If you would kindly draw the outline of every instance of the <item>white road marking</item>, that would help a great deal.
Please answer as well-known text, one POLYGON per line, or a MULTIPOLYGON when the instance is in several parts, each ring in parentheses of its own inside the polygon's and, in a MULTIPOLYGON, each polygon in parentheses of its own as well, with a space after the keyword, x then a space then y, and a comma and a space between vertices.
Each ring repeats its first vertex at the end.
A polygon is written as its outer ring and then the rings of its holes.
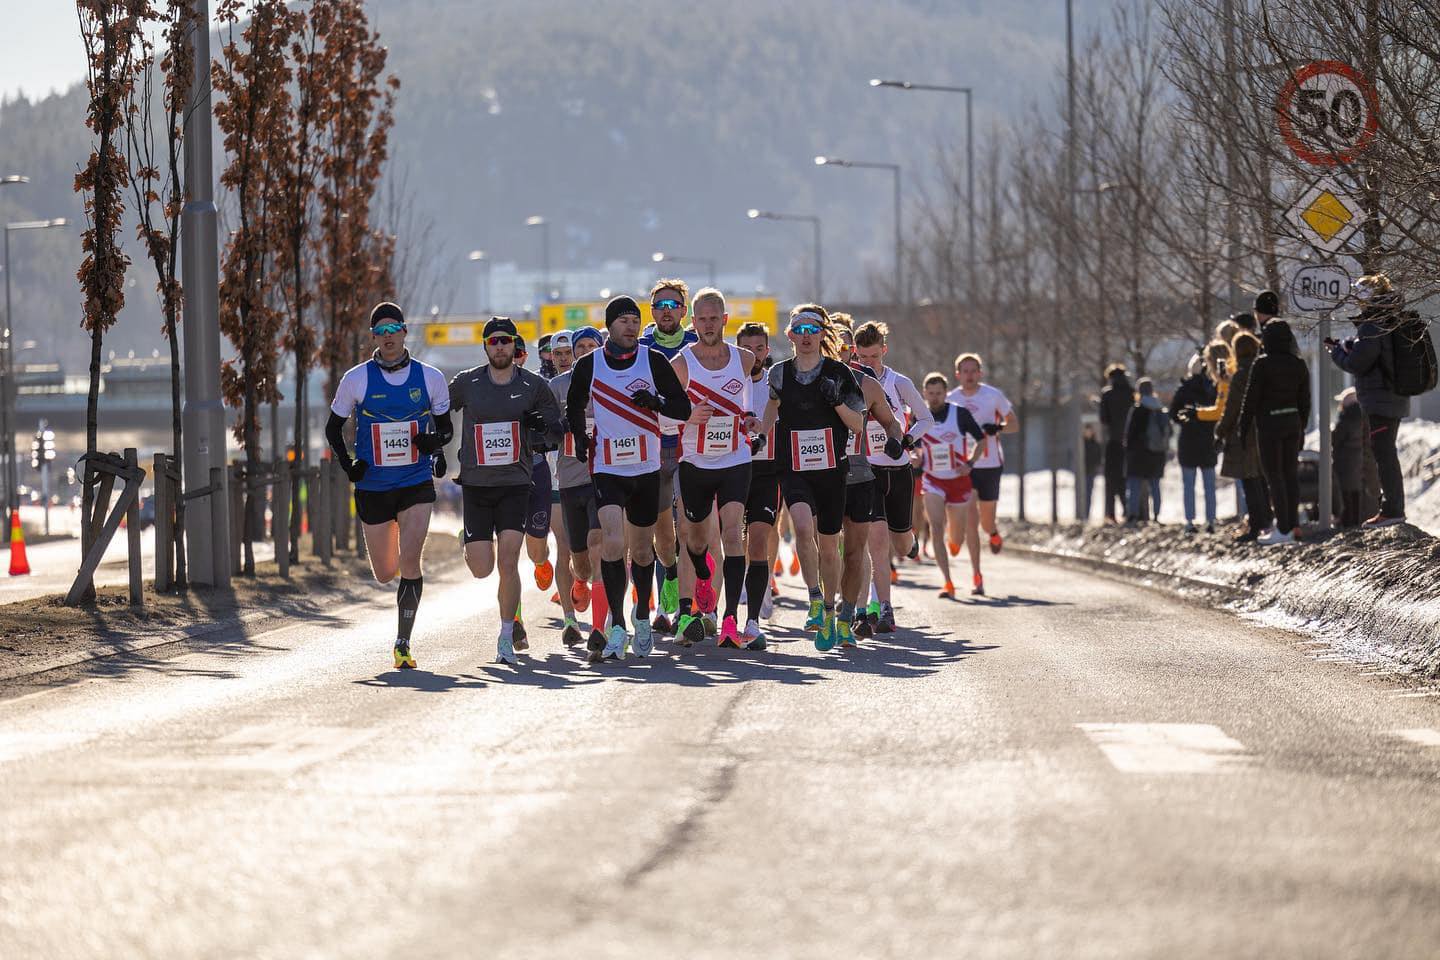
POLYGON ((1135 723, 1082 723, 1076 725, 1097 745, 1116 769, 1124 773, 1158 774, 1169 773, 1220 773, 1247 764, 1251 759, 1244 745, 1225 734, 1219 727, 1207 724, 1135 723))
POLYGON ((1399 729, 1390 731, 1391 735, 1422 746, 1431 747, 1440 747, 1440 731, 1429 728, 1415 728, 1413 729, 1399 729))

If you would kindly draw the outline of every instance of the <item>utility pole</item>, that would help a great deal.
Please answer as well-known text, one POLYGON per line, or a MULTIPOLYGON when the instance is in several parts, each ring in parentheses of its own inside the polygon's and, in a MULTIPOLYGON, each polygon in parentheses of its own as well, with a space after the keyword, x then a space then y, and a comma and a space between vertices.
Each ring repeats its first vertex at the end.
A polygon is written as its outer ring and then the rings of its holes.
MULTIPOLYGON (((1066 265, 1063 303, 1072 323, 1077 312, 1076 236, 1077 232, 1076 195, 1078 191, 1077 162, 1076 94, 1072 0, 1066 0, 1067 80, 1066 180, 1067 184, 1065 253, 1066 265)), ((1082 366, 1080 370, 1072 370, 1070 395, 1071 401, 1070 421, 1073 447, 1072 456, 1076 521, 1083 523, 1088 519, 1090 504, 1087 496, 1083 418, 1087 383, 1091 382, 1082 366)), ((1052 522, 1055 522, 1059 491, 1052 488, 1052 522)), ((1057 424, 1060 418, 1058 409, 1054 414, 1057 424)))
POLYGON ((228 588, 230 581, 228 497, 224 485, 227 445, 225 411, 219 389, 220 355, 218 309, 218 220, 213 194, 212 121, 208 0, 196 0, 188 36, 195 70, 185 115, 184 152, 187 202, 182 212, 182 286, 184 295, 183 332, 185 403, 183 411, 183 478, 192 490, 209 486, 212 468, 221 468, 222 487, 187 504, 187 534, 191 534, 188 561, 190 582, 228 588), (208 542, 209 549, 193 549, 208 542))
POLYGON ((1236 115, 1239 100, 1236 85, 1237 55, 1235 37, 1236 28, 1234 0, 1222 0, 1222 40, 1225 80, 1223 97, 1225 116, 1221 122, 1226 171, 1227 193, 1225 212, 1227 298, 1230 313, 1238 312, 1240 308, 1240 289, 1237 276, 1239 265, 1239 217, 1236 203, 1239 155, 1235 124, 1229 120, 1236 115))

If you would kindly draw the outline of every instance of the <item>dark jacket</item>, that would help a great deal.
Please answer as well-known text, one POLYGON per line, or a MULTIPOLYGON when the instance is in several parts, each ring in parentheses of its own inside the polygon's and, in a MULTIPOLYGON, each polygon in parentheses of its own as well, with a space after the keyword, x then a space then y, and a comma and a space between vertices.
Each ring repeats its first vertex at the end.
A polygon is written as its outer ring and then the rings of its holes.
POLYGON ((1390 387, 1385 378, 1384 370, 1393 368, 1393 350, 1384 320, 1392 314, 1388 310, 1367 308, 1355 320, 1357 328, 1356 335, 1331 348, 1331 358, 1340 369, 1352 375, 1360 405, 1367 415, 1391 418, 1403 418, 1410 415, 1409 398, 1398 395, 1390 387))
POLYGON ((1155 417, 1166 418, 1167 414, 1157 398, 1149 396, 1140 398, 1130 409, 1124 434, 1125 440, 1126 475, 1144 478, 1160 478, 1163 474, 1167 451, 1154 451, 1148 448, 1146 441, 1150 418, 1155 417))
MULTIPOLYGON (((1214 446, 1214 423, 1202 421, 1193 417, 1189 421, 1181 423, 1177 448, 1177 460, 1182 467, 1194 468, 1214 467, 1219 459, 1214 446)), ((1177 413, 1186 406, 1207 407, 1216 404, 1217 390, 1206 371, 1202 370, 1181 383, 1172 397, 1170 412, 1170 417, 1178 423, 1177 413)))
POLYGON ((1127 377, 1122 372, 1111 376, 1109 383, 1102 391, 1099 403, 1099 415, 1102 443, 1119 446, 1124 444, 1126 423, 1135 401, 1134 389, 1127 377))
POLYGON ((1285 321, 1271 320, 1262 331, 1263 352, 1253 363, 1247 385, 1242 397, 1238 425, 1242 434, 1254 429, 1267 436, 1283 436, 1306 432, 1311 406, 1310 377, 1307 363, 1295 354, 1295 338, 1285 321))
POLYGON ((1222 418, 1216 427, 1216 438, 1224 444, 1220 471, 1222 476, 1233 479, 1251 478, 1260 476, 1258 445, 1258 434, 1253 430, 1243 434, 1238 428, 1241 405, 1236 398, 1243 397, 1246 391, 1252 366, 1256 358, 1247 358, 1240 361, 1231 378, 1228 399, 1222 418))
POLYGON ((1336 481, 1342 491, 1358 491, 1364 488, 1364 456, 1367 445, 1367 433, 1364 413, 1358 404, 1351 404, 1341 409, 1331 433, 1332 454, 1336 481))
POLYGON ((1100 441, 1096 438, 1086 436, 1083 441, 1084 445, 1084 457, 1085 477, 1094 476, 1099 474, 1103 468, 1104 451, 1100 441))

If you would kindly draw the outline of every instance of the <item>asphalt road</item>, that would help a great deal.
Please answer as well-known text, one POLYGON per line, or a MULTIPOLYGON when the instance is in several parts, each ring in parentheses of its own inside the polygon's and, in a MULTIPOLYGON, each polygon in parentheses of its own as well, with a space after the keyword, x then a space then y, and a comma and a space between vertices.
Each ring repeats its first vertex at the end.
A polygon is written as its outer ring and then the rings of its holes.
MULTIPOLYGON (((169 659, 111 659, 82 672, 0 690, 0 954, 17 957, 1107 957, 1434 957, 1440 945, 1440 697, 1308 655, 1301 639, 1128 585, 1005 556, 988 564, 988 602, 939 602, 928 584, 899 591, 902 632, 848 654, 821 654, 796 631, 763 654, 701 648, 592 669, 542 629, 522 669, 494 665, 493 585, 428 582, 415 647, 422 671, 402 675, 388 669, 393 610, 383 602, 169 659)), ((784 606, 775 625, 799 625, 798 606, 784 606)))

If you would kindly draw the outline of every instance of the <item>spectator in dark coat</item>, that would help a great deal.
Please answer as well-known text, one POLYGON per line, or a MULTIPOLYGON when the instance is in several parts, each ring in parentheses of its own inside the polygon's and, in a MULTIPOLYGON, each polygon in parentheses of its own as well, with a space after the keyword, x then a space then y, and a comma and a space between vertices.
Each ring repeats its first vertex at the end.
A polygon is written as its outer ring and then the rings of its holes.
POLYGON ((1331 435, 1331 442, 1334 472, 1334 484, 1339 504, 1340 527, 1351 528, 1359 526, 1362 519, 1361 506, 1364 489, 1364 465, 1367 433, 1364 415, 1359 405, 1354 387, 1349 387, 1336 397, 1340 407, 1331 435))
POLYGON ((1377 465, 1382 493, 1379 511, 1365 522, 1365 527, 1383 527, 1405 522, 1405 495, 1395 437, 1401 420, 1410 415, 1409 398, 1394 393, 1384 371, 1393 368, 1393 352, 1389 332, 1404 304, 1384 273, 1360 278, 1356 283, 1356 292, 1367 304, 1354 319, 1357 335, 1340 342, 1330 341, 1331 358, 1338 367, 1353 376, 1359 404, 1369 423, 1369 442, 1377 465))
POLYGON ((1171 432, 1169 416, 1154 393, 1153 381, 1142 377, 1136 384, 1138 396, 1128 415, 1125 432, 1125 455, 1127 479, 1127 521, 1144 522, 1151 519, 1150 509, 1153 504, 1153 518, 1158 520, 1160 505, 1160 484, 1168 451, 1171 432))
POLYGON ((1259 540, 1266 545, 1293 543, 1299 527, 1298 512, 1299 489, 1298 460, 1310 414, 1310 375, 1307 364, 1298 355, 1297 342, 1289 325, 1285 320, 1271 319, 1262 330, 1263 353, 1253 363, 1241 404, 1238 428, 1243 435, 1253 430, 1257 435, 1260 465, 1266 481, 1276 525, 1274 530, 1259 540))
POLYGON ((1105 515, 1108 521, 1115 522, 1117 503, 1122 515, 1127 515, 1125 496, 1125 425, 1134 402, 1134 391, 1124 366, 1117 363, 1106 369, 1107 386, 1103 389, 1099 403, 1099 418, 1104 449, 1105 515))
POLYGON ((1102 472, 1104 465, 1104 449, 1097 436, 1096 429, 1093 425, 1086 424, 1082 432, 1084 448, 1084 464, 1085 502, 1087 509, 1087 521, 1094 504, 1093 494, 1096 478, 1102 472))
POLYGON ((1241 541, 1254 541, 1271 526, 1272 519, 1269 497, 1259 463, 1258 439, 1255 431, 1241 432, 1238 428, 1240 413, 1252 365, 1260 350, 1260 340, 1252 334, 1241 331, 1232 340, 1231 377, 1225 409, 1215 431, 1217 444, 1222 449, 1221 475, 1243 483, 1248 518, 1247 529, 1235 538, 1241 541))
POLYGON ((1181 468, 1183 497, 1187 535, 1196 533, 1196 513, 1195 482, 1198 473, 1202 481, 1206 516, 1206 533, 1213 533, 1216 520, 1216 478, 1215 469, 1218 459, 1214 442, 1214 423, 1200 419, 1197 414, 1199 407, 1211 408, 1217 403, 1218 387, 1211 379, 1203 356, 1197 355, 1190 363, 1187 377, 1173 393, 1170 417, 1181 424, 1177 446, 1177 459, 1181 468))

